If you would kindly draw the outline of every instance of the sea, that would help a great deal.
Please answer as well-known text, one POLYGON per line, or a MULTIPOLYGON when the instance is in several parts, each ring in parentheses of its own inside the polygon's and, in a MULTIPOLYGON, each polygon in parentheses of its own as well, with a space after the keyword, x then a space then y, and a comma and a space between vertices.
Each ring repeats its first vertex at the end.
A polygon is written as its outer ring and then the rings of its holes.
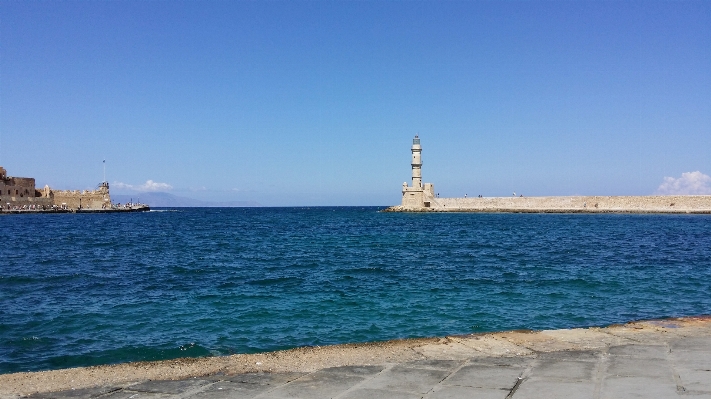
POLYGON ((440 213, 384 213, 381 207, 295 207, 287 208, 176 208, 124 214, 57 214, 0 216, 0 374, 137 361, 213 356, 281 350, 296 347, 478 333, 516 329, 554 329, 609 325, 633 320, 711 314, 711 215, 440 213))

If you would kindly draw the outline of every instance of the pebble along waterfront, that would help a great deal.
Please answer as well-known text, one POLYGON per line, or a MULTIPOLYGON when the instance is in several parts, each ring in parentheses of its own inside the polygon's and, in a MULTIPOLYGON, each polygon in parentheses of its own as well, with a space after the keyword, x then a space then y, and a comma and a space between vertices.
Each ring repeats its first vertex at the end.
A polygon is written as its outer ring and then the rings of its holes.
POLYGON ((516 329, 548 329, 611 324, 630 320, 711 313, 711 215, 467 214, 420 214, 380 213, 376 207, 314 208, 190 208, 131 214, 8 215, 2 218, 0 257, 0 373, 184 357, 250 353, 295 347, 516 329))

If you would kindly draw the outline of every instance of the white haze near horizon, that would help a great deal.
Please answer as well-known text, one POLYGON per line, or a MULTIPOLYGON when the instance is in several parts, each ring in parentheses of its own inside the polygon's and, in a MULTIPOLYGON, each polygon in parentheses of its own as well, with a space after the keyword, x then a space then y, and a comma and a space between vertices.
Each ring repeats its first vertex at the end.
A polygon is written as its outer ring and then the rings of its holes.
POLYGON ((156 182, 149 179, 144 184, 136 185, 128 184, 121 182, 116 182, 112 183, 112 187, 121 190, 126 190, 140 192, 154 192, 172 190, 173 186, 169 184, 165 183, 156 182))
MULTIPOLYGON (((669 177, 664 177, 663 181, 654 193, 658 195, 711 195, 711 176, 705 174, 700 171, 684 172, 679 178, 669 177)), ((119 182, 113 182, 111 187, 123 192, 133 192, 137 193, 146 192, 165 192, 173 190, 173 186, 167 183, 157 182, 150 179, 142 184, 130 184, 119 182)))

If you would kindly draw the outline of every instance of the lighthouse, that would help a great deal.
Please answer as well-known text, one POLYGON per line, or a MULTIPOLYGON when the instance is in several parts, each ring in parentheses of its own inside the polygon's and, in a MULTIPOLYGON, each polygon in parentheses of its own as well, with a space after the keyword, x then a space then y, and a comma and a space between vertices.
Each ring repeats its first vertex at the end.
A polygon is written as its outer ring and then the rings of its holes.
POLYGON ((422 151, 418 135, 415 135, 411 149, 412 155, 412 187, 422 187, 422 183, 421 168, 422 164, 421 159, 421 151, 422 151))
POLYGON ((402 193, 403 195, 402 202, 402 206, 408 209, 428 208, 432 206, 432 202, 435 200, 433 183, 422 183, 421 166, 422 168, 421 154, 422 150, 419 136, 415 135, 411 148, 412 186, 408 186, 406 182, 403 183, 402 193))

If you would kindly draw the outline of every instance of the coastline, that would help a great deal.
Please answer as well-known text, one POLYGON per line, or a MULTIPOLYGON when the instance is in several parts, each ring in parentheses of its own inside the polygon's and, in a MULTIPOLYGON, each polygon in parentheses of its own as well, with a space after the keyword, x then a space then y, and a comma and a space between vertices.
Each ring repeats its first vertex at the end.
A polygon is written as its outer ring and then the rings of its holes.
POLYGON ((145 212, 150 211, 150 206, 139 206, 141 207, 123 208, 95 209, 50 209, 42 210, 20 209, 0 210, 0 215, 35 214, 57 214, 72 213, 77 214, 116 213, 124 213, 145 212))
POLYGON ((176 380, 212 376, 225 376, 249 373, 281 373, 288 372, 309 373, 329 367, 359 366, 433 360, 456 360, 476 358, 532 358, 550 352, 605 350, 615 346, 634 345, 666 345, 670 339, 711 338, 711 315, 628 322, 627 324, 584 328, 532 331, 509 331, 429 338, 409 339, 370 343, 357 343, 318 347, 304 347, 287 350, 254 354, 240 354, 222 357, 188 358, 161 361, 128 363, 35 372, 0 374, 0 398, 17 398, 31 394, 109 386, 121 388, 149 380, 176 380))
POLYGON ((424 206, 409 206, 399 205, 386 208, 382 212, 464 212, 497 213, 589 213, 593 214, 618 213, 647 214, 711 214, 711 195, 682 195, 664 196, 557 196, 535 197, 498 197, 428 198, 424 206))

